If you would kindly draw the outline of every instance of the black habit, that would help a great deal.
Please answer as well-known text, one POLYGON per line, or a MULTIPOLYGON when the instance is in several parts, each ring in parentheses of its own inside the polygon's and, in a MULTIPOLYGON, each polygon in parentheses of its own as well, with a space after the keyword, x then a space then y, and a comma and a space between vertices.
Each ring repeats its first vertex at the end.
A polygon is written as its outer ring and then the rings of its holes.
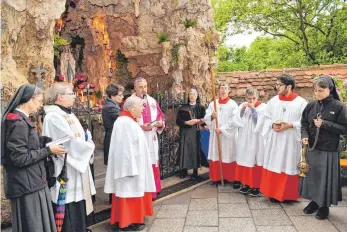
POLYGON ((178 150, 177 161, 177 165, 182 169, 195 169, 201 166, 208 166, 208 163, 201 149, 200 138, 200 125, 203 126, 206 124, 198 124, 191 126, 185 124, 185 122, 194 119, 203 119, 205 115, 205 108, 198 104, 193 105, 189 105, 191 104, 181 106, 177 115, 176 123, 180 129, 180 141, 178 150))

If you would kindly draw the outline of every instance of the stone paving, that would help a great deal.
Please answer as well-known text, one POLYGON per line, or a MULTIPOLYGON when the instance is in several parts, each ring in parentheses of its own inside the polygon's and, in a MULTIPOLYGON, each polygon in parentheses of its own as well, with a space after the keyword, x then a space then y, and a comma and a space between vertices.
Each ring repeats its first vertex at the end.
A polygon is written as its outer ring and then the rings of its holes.
MULTIPOLYGON (((146 218, 145 223, 148 225, 144 231, 149 232, 236 232, 241 231, 251 232, 255 231, 266 232, 337 232, 347 232, 347 187, 343 187, 343 196, 344 200, 337 206, 330 207, 330 213, 329 220, 320 221, 315 219, 314 215, 305 215, 302 211, 304 207, 308 204, 308 200, 300 199, 297 203, 289 204, 281 204, 271 203, 267 198, 261 197, 252 197, 243 195, 229 185, 217 188, 209 183, 207 183, 192 190, 156 204, 154 207, 155 215, 151 217, 146 218)), ((92 230, 94 232, 107 232, 112 231, 107 221, 92 230)))

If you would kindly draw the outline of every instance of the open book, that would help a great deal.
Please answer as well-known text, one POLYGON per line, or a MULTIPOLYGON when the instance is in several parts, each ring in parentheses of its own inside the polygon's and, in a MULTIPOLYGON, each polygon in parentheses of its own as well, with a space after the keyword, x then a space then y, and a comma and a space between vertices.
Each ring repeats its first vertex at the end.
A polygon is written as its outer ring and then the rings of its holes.
POLYGON ((69 138, 71 137, 67 135, 63 137, 56 140, 50 142, 46 144, 46 148, 47 147, 53 144, 57 144, 56 145, 65 143, 66 142, 70 141, 71 138, 69 138))

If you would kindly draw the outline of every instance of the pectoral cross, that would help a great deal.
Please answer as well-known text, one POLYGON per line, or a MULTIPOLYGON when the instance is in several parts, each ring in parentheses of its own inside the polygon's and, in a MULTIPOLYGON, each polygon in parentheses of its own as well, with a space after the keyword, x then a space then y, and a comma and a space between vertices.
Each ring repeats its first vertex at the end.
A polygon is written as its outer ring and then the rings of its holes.
POLYGON ((35 73, 38 79, 36 86, 41 88, 44 89, 44 87, 42 79, 42 74, 46 72, 46 70, 45 69, 41 69, 40 64, 39 66, 38 64, 37 69, 32 69, 31 72, 35 73))

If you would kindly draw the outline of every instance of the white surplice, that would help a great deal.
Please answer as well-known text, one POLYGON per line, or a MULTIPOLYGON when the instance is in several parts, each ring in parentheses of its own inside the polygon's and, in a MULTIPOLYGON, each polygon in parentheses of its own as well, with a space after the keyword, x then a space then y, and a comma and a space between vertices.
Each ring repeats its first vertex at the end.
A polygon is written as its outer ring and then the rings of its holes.
MULTIPOLYGON (((68 152, 67 155, 67 163, 66 170, 68 179, 66 193, 66 204, 73 202, 78 202, 96 194, 96 192, 89 165, 92 156, 94 152, 95 146, 92 140, 85 141, 84 130, 76 116, 73 114, 68 114, 55 105, 45 106, 46 117, 45 115, 43 126, 43 135, 46 136, 51 137, 54 141, 67 135, 70 136, 71 140, 63 144, 66 148, 68 152), (83 186, 86 186, 83 180, 85 176, 89 179, 90 196, 85 197, 83 186), (71 129, 73 127, 75 131, 71 129)), ((53 158, 55 166, 55 176, 59 176, 64 163, 64 158, 61 156, 56 156, 59 158, 53 158)), ((56 203, 58 197, 60 185, 58 181, 51 189, 52 202, 56 203)), ((87 205, 87 214, 89 210, 87 205)))
MULTIPOLYGON (((220 139, 222 155, 222 163, 233 163, 236 159, 236 147, 238 132, 237 127, 233 124, 232 119, 238 106, 234 101, 230 99, 226 104, 219 104, 217 99, 218 124, 221 131, 220 139)), ((214 104, 215 103, 211 102, 207 110, 206 109, 205 122, 208 127, 210 131, 208 159, 212 161, 219 161, 218 149, 218 145, 217 140, 215 129, 216 128, 215 119, 211 121, 211 117, 214 110, 214 104)))
POLYGON ((126 198, 143 197, 145 192, 155 192, 156 190, 153 173, 150 154, 146 137, 141 127, 131 118, 127 116, 122 116, 117 119, 113 127, 110 145, 109 156, 109 162, 107 167, 104 190, 105 193, 114 193, 117 197, 126 198))
POLYGON ((258 115, 256 124, 253 122, 251 109, 248 107, 246 108, 242 117, 241 117, 240 113, 242 109, 242 105, 248 102, 245 102, 240 105, 235 113, 233 121, 237 125, 239 129, 238 133, 237 152, 236 162, 239 165, 252 168, 254 165, 261 166, 263 165, 264 155, 264 139, 262 135, 262 131, 265 117, 264 112, 266 108, 266 104, 262 103, 258 106, 255 109, 258 115))
POLYGON ((264 126, 263 135, 265 138, 265 148, 263 168, 279 174, 283 172, 289 175, 294 175, 298 174, 297 165, 300 159, 301 153, 301 119, 302 113, 308 103, 304 98, 297 96, 293 101, 283 101, 279 99, 279 96, 275 96, 267 103, 267 107, 265 111, 266 120, 264 126), (282 120, 286 122, 291 123, 293 127, 283 132, 277 133, 272 128, 272 124, 278 120, 282 120))

